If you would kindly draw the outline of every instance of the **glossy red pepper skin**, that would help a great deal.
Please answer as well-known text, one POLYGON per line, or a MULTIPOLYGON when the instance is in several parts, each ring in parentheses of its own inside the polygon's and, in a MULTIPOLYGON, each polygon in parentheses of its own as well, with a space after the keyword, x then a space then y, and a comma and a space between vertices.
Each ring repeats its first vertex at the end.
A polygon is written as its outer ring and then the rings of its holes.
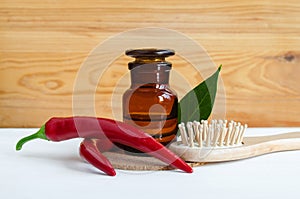
MULTIPOLYGON (((70 117, 68 118, 51 118, 45 125, 45 129, 38 132, 40 137, 45 136, 48 140, 55 141, 61 141, 79 137, 83 138, 108 139, 112 142, 121 144, 132 147, 159 159, 175 168, 177 168, 189 173, 193 172, 192 168, 176 155, 154 139, 148 134, 130 125, 117 121, 111 119, 90 117, 70 117)), ((26 139, 24 140, 20 140, 16 148, 20 150, 26 139)))
POLYGON ((108 140, 102 140, 96 139, 98 140, 89 139, 85 139, 81 142, 80 147, 80 153, 81 157, 85 159, 88 162, 100 170, 106 173, 108 175, 113 176, 117 175, 113 167, 109 161, 101 152, 103 152, 107 151, 112 147, 112 143, 108 140), (96 144, 100 141, 103 144, 101 145, 96 144))

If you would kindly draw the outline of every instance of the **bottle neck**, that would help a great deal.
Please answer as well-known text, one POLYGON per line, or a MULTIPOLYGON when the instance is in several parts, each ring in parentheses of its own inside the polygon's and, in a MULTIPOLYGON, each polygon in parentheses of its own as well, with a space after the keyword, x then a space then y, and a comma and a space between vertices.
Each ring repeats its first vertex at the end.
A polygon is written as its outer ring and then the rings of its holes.
POLYGON ((157 63, 154 62, 150 63, 138 65, 134 67, 130 70, 131 76, 131 86, 133 87, 145 85, 150 86, 157 86, 157 84, 164 84, 168 85, 169 83, 169 76, 171 68, 171 64, 169 63, 163 62, 157 63))

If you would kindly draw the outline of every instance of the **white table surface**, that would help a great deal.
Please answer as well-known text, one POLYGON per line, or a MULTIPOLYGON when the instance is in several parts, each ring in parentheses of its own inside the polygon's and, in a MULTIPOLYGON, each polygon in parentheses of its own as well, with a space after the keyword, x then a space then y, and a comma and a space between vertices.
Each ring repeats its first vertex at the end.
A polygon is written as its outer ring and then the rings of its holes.
MULTIPOLYGON (((26 144, 21 151, 15 152, 15 144, 23 136, 34 133, 37 129, 8 129, 2 128, 0 132, 0 199, 12 199, 16 198, 27 199, 67 198, 72 199, 103 198, 178 198, 237 198, 241 199, 248 198, 300 198, 300 151, 295 151, 275 153, 249 159, 230 162, 210 164, 195 168, 193 174, 188 174, 177 171, 162 171, 148 172, 116 170, 118 176, 110 177, 102 174, 96 169, 81 160, 78 153, 79 139, 71 140, 58 143, 54 143, 41 140, 32 141, 26 144)), ((265 135, 296 131, 300 131, 300 128, 251 128, 246 132, 246 136, 265 135)))

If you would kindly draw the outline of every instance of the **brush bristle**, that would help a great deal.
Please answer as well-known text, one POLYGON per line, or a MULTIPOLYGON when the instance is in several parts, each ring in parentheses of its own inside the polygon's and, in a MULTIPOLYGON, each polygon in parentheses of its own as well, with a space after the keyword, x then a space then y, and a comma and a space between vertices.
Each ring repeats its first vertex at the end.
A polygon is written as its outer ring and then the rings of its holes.
POLYGON ((224 147, 237 146, 242 144, 245 131, 247 128, 247 124, 243 125, 238 122, 231 121, 227 124, 227 120, 212 120, 209 124, 207 120, 203 120, 200 122, 196 121, 192 122, 187 122, 186 124, 182 123, 178 125, 181 134, 181 138, 182 144, 191 147, 224 147))

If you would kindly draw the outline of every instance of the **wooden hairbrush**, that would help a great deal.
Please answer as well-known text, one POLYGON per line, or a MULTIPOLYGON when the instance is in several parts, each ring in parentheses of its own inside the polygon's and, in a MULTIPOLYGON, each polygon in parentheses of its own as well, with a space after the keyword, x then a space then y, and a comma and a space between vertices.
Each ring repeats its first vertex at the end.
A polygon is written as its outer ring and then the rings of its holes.
POLYGON ((269 136, 243 137, 247 127, 246 123, 245 125, 232 121, 228 123, 226 120, 212 120, 210 125, 206 119, 200 122, 195 121, 195 122, 182 123, 178 125, 181 135, 181 140, 173 143, 168 147, 170 149, 186 161, 193 162, 216 162, 229 161, 253 157, 274 152, 293 150, 300 150, 300 132, 295 132, 280 134, 269 136))

